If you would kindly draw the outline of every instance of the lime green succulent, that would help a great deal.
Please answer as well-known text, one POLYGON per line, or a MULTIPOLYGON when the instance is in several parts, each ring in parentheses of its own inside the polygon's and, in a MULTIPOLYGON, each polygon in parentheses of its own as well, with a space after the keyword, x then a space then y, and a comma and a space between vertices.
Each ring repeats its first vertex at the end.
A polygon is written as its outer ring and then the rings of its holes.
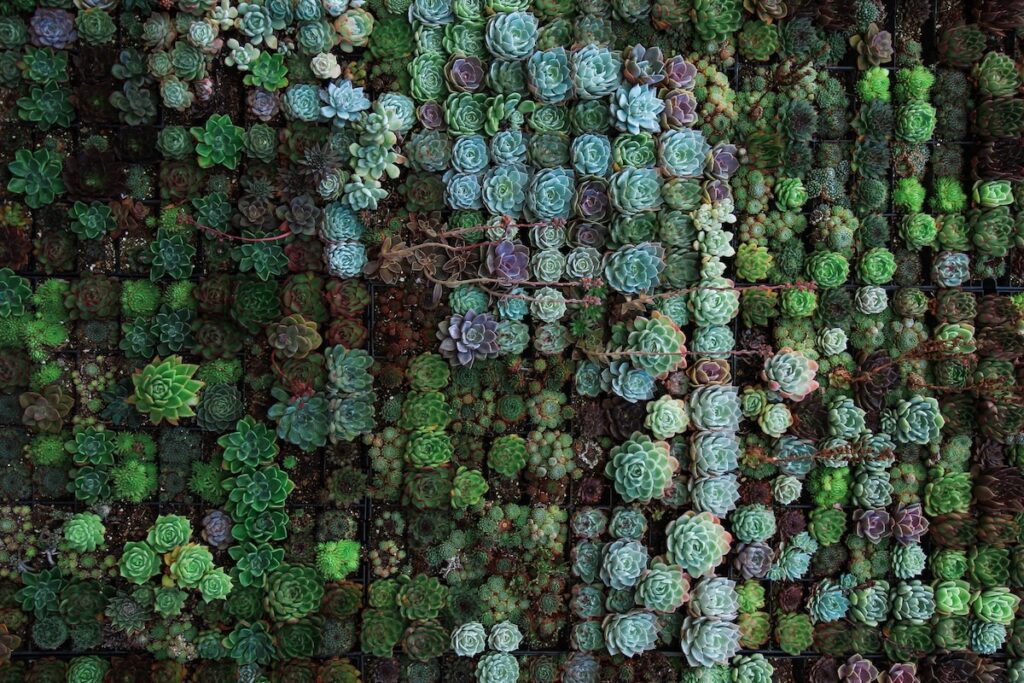
POLYGON ((162 360, 158 357, 154 361, 135 373, 132 377, 134 392, 127 400, 140 412, 146 414, 154 426, 164 421, 176 426, 182 417, 191 417, 195 415, 193 408, 199 401, 198 393, 205 383, 192 379, 199 366, 183 363, 180 356, 172 356, 162 360))

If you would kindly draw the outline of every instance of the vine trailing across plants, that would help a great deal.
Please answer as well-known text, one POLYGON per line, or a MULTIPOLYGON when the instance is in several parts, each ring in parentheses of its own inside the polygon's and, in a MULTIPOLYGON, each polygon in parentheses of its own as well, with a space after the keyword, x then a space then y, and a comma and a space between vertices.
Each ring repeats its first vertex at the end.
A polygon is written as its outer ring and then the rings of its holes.
POLYGON ((591 683, 614 681, 705 683, 1024 683, 1024 7, 1019 0, 9 0, 0 14, 0 682, 591 683))

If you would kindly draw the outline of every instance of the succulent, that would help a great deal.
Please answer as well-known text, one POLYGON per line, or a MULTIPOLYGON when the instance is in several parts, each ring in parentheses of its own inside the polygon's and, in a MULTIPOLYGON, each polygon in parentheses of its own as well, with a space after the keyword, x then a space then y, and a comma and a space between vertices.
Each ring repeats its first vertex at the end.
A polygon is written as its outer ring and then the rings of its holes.
POLYGON ((138 411, 147 415, 153 424, 158 424, 165 420, 175 426, 181 417, 195 416, 193 409, 199 402, 198 391, 204 386, 203 382, 192 379, 198 369, 197 365, 184 364, 180 356, 172 356, 162 360, 159 357, 132 376, 134 393, 128 400, 138 411))
POLYGON ((689 665, 695 667, 712 666, 716 664, 726 664, 739 650, 740 629, 734 622, 710 617, 694 617, 686 616, 683 621, 680 637, 682 649, 689 665))
POLYGON ((634 432, 630 439, 611 450, 604 474, 614 481, 614 488, 626 502, 640 501, 646 503, 655 498, 661 498, 672 484, 672 476, 679 466, 678 461, 670 455, 669 445, 662 441, 654 441, 640 432, 634 432))
POLYGON ((447 321, 440 323, 437 335, 441 342, 440 349, 442 356, 449 360, 453 365, 472 366, 475 360, 497 357, 498 353, 496 329, 496 322, 488 313, 478 313, 470 309, 465 315, 452 315, 447 321))
POLYGON ((809 394, 818 388, 818 383, 814 378, 818 368, 818 364, 801 353, 785 346, 777 353, 766 360, 762 374, 770 389, 778 392, 786 398, 796 401, 801 401, 809 394))
POLYGON ((335 127, 342 128, 352 121, 358 120, 361 112, 370 108, 370 101, 364 94, 362 88, 353 87, 352 81, 347 80, 336 82, 329 82, 326 88, 320 89, 319 96, 322 103, 319 112, 320 116, 332 122, 335 127))
POLYGON ((640 244, 623 247, 613 253, 606 262, 604 272, 606 280, 611 288, 623 294, 636 294, 649 291, 657 285, 664 267, 664 249, 657 243, 644 242, 640 244))
POLYGON ((657 616, 652 612, 641 610, 633 610, 628 612, 608 614, 602 625, 605 644, 610 655, 620 655, 630 658, 654 648, 658 638, 657 616))
POLYGON ((497 58, 507 60, 524 60, 533 53, 537 38, 539 22, 532 13, 523 11, 515 11, 503 13, 497 13, 488 20, 486 28, 485 38, 487 49, 497 58))
POLYGON ((646 547, 636 541, 617 540, 606 545, 603 550, 599 576, 606 586, 615 590, 622 590, 633 587, 637 584, 642 573, 646 570, 648 555, 646 547))
POLYGON ((244 129, 233 124, 229 116, 221 114, 215 114, 208 118, 204 127, 193 127, 190 131, 197 142, 195 149, 199 166, 205 168, 216 165, 222 165, 232 170, 236 168, 241 158, 244 129))
POLYGON ((585 100, 604 98, 615 92, 621 81, 621 71, 623 63, 618 54, 608 49, 592 44, 588 44, 572 52, 570 56, 571 74, 576 96, 585 100))
POLYGON ((612 96, 610 109, 613 125, 622 132, 635 134, 645 131, 656 133, 660 131, 659 116, 665 107, 664 102, 657 96, 657 92, 652 86, 640 85, 634 85, 630 86, 620 85, 612 96))
POLYGON ((667 556, 669 560, 681 566, 690 576, 697 577, 710 575, 716 567, 722 563, 731 543, 731 536, 721 525, 717 517, 708 512, 695 512, 689 511, 670 523, 667 529, 667 556))
POLYGON ((20 149, 15 152, 14 160, 7 165, 11 176, 7 186, 9 191, 25 195, 25 204, 34 209, 50 204, 65 191, 65 186, 61 178, 62 160, 47 149, 34 150, 20 149))
POLYGON ((637 604, 647 609, 663 613, 673 613, 689 600, 689 579, 679 566, 667 564, 654 559, 651 563, 650 569, 644 573, 636 587, 636 600, 637 604))

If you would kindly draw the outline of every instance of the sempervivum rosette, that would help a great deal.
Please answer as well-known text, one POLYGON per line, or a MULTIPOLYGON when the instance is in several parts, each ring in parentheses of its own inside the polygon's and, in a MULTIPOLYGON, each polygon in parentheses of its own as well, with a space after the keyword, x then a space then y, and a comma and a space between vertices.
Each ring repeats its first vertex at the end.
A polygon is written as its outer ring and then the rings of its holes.
POLYGON ((709 667, 718 664, 726 664, 739 650, 740 628, 734 622, 708 617, 693 618, 689 616, 684 619, 680 635, 681 647, 689 665, 695 667, 709 667))
POLYGON ((681 566, 690 576, 698 577, 709 575, 721 564, 729 550, 732 537, 722 526, 717 517, 708 512, 698 512, 688 511, 668 525, 666 532, 667 536, 667 559, 681 566))
POLYGON ((634 432, 628 440, 611 450, 605 470, 606 476, 613 480, 616 492, 620 494, 626 502, 640 501, 646 503, 655 498, 661 498, 672 484, 672 476, 679 467, 678 460, 670 455, 669 444, 663 441, 655 441, 641 432, 634 432))

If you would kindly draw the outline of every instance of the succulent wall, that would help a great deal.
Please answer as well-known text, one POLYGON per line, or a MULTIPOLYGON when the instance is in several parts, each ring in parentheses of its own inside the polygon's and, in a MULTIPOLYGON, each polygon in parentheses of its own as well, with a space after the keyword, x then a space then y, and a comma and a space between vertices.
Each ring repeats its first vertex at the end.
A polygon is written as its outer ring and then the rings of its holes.
POLYGON ((1021 683, 1024 674, 1024 344, 1024 3, 1013 0, 253 0, 9 0, 0 14, 0 683, 254 682, 711 683, 1021 683))

